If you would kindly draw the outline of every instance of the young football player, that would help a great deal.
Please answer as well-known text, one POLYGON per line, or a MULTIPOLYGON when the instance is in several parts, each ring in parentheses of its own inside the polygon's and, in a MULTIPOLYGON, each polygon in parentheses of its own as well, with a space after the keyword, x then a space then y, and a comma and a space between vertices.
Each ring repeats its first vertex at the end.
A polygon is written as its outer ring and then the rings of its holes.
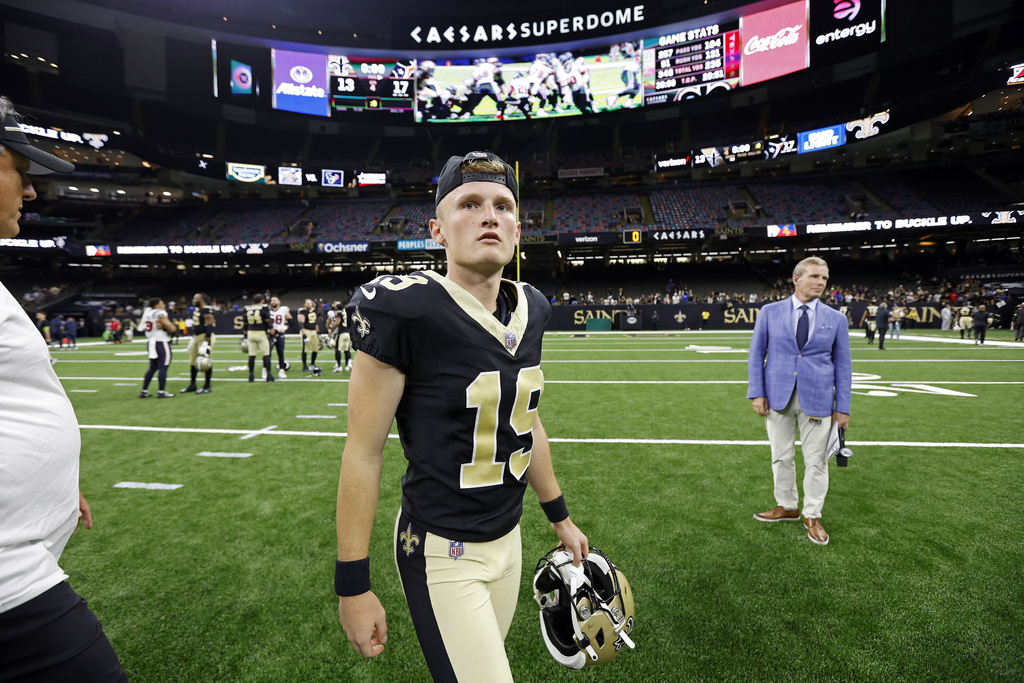
POLYGON ((587 537, 572 523, 553 470, 549 442, 537 410, 544 383, 540 366, 542 334, 551 309, 546 297, 529 285, 502 279, 502 270, 511 260, 521 232, 515 215, 519 188, 511 167, 492 153, 475 152, 450 158, 441 173, 435 198, 437 216, 429 222, 431 238, 445 247, 448 267, 446 276, 428 270, 404 276, 382 276, 357 289, 348 307, 353 345, 357 351, 350 382, 348 436, 343 455, 337 507, 338 559, 335 578, 341 624, 354 648, 367 658, 381 654, 388 639, 384 608, 371 590, 368 550, 379 490, 383 451, 392 422, 396 419, 408 464, 393 542, 396 564, 424 657, 434 681, 512 681, 504 644, 516 605, 521 577, 520 521, 526 484, 531 485, 559 539, 578 567, 588 552, 587 537))

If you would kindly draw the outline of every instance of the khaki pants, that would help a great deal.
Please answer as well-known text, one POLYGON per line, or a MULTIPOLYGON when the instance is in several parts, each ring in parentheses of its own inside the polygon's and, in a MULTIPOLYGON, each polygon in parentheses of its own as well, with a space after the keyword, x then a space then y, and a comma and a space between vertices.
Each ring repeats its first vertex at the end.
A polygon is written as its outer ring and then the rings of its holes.
POLYGON ((494 683, 511 683, 513 679, 504 646, 517 604, 522 567, 521 535, 519 526, 501 538, 487 542, 464 542, 454 550, 450 540, 417 528, 400 510, 395 529, 395 558, 402 584, 425 659, 434 680, 453 680, 464 681, 494 683))
POLYGON ((252 357, 261 357, 270 355, 270 344, 268 339, 267 332, 259 330, 250 330, 248 333, 248 355, 252 357))
POLYGON ((789 510, 797 509, 799 505, 799 495, 796 482, 795 449, 796 435, 799 427, 805 470, 803 483, 804 499, 803 518, 820 518, 824 501, 828 488, 828 461, 826 449, 831 425, 831 415, 820 418, 806 415, 800 408, 795 388, 794 393, 786 407, 781 411, 770 410, 766 422, 771 449, 775 497, 777 504, 789 510))
MULTIPOLYGON (((205 335, 193 336, 190 341, 188 348, 189 356, 189 364, 194 367, 197 367, 196 363, 198 356, 199 348, 205 340, 205 335)), ((211 352, 216 340, 216 335, 211 332, 210 339, 210 344, 211 352)))
POLYGON ((320 351, 321 346, 318 331, 303 329, 301 332, 303 343, 303 351, 315 353, 320 351))

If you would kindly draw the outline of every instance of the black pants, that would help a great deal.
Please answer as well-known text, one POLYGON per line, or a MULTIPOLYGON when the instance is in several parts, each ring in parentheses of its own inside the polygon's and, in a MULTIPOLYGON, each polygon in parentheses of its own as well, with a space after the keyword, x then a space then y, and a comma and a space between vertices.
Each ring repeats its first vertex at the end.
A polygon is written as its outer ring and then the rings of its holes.
POLYGON ((33 599, 0 614, 0 683, 127 683, 127 677, 100 624, 83 599, 65 581, 33 599))
POLYGON ((976 342, 982 344, 984 343, 986 336, 987 326, 974 326, 974 334, 976 342))

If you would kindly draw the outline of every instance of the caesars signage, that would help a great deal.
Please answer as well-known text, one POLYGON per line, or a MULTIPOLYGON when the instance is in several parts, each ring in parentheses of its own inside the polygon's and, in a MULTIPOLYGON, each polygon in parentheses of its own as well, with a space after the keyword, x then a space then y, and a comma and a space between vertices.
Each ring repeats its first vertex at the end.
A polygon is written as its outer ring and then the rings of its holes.
POLYGON ((468 20, 464 17, 397 18, 393 24, 396 47, 418 48, 451 47, 460 49, 495 48, 532 44, 577 41, 592 37, 629 32, 657 25, 653 9, 641 3, 603 8, 591 8, 573 13, 547 13, 528 16, 496 17, 491 20, 468 20))

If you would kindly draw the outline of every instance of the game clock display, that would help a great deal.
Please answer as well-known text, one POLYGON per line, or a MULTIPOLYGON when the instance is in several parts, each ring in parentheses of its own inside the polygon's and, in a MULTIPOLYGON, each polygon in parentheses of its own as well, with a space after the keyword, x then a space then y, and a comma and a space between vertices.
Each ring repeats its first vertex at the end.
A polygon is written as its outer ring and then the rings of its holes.
POLYGON ((622 242, 626 244, 640 244, 643 240, 643 231, 638 229, 626 230, 620 233, 622 242))
POLYGON ((394 60, 375 60, 371 58, 362 58, 331 55, 328 59, 329 80, 332 108, 341 111, 356 111, 375 110, 402 113, 411 112, 413 107, 414 85, 410 65, 394 60))

